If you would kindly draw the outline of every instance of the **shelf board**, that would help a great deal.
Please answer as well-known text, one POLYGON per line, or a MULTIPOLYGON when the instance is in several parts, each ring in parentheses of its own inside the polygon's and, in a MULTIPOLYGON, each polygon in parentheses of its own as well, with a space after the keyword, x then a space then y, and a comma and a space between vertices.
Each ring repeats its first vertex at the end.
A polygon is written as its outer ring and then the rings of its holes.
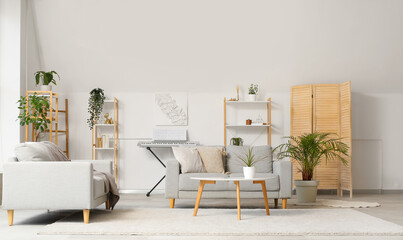
POLYGON ((114 150, 114 148, 93 148, 96 150, 114 150))
POLYGON ((104 103, 114 103, 114 100, 112 99, 107 99, 109 100, 104 100, 104 103))
POLYGON ((243 103, 250 104, 255 104, 253 103, 258 104, 264 103, 267 104, 271 102, 269 101, 228 101, 227 99, 226 104, 239 104, 243 103))
POLYGON ((249 125, 233 124, 227 124, 226 126, 227 128, 234 127, 258 127, 262 128, 260 127, 266 127, 264 128, 269 127, 270 127, 270 124, 264 125, 249 125))
POLYGON ((93 125, 98 127, 99 126, 114 126, 114 124, 95 124, 93 125))

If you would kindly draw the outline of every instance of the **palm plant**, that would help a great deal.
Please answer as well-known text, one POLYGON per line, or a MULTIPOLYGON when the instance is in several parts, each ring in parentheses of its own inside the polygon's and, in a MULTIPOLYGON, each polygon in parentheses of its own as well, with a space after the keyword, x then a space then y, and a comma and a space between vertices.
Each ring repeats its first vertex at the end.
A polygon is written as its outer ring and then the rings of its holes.
POLYGON ((311 181, 312 179, 315 167, 319 165, 322 159, 328 160, 340 160, 345 165, 349 164, 344 157, 348 156, 349 147, 345 143, 341 142, 341 138, 331 138, 332 133, 325 133, 313 132, 315 133, 306 134, 296 137, 292 136, 284 137, 289 139, 287 143, 281 144, 272 151, 278 151, 278 159, 289 157, 299 163, 298 171, 302 173, 303 180, 311 181))

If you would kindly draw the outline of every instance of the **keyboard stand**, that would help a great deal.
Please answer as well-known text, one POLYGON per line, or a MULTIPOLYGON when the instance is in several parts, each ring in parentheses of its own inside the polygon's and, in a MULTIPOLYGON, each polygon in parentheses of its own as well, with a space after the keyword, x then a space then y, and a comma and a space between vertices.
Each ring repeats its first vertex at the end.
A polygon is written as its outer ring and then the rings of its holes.
MULTIPOLYGON (((147 147, 146 149, 150 151, 153 155, 160 163, 165 169, 166 167, 166 166, 159 158, 151 149, 151 147, 147 147)), ((149 197, 151 193, 162 181, 166 176, 165 174, 154 186, 146 195, 148 197, 149 197)))

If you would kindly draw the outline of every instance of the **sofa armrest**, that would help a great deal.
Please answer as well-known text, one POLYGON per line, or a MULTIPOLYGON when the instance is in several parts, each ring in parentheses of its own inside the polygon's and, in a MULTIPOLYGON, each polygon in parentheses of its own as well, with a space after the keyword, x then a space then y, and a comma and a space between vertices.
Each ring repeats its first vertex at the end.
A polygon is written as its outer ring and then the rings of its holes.
POLYGON ((166 162, 166 169, 165 190, 165 197, 168 198, 178 198, 179 196, 179 182, 180 166, 178 161, 176 160, 171 160, 166 162))
POLYGON ((111 160, 70 160, 73 162, 87 162, 92 163, 93 167, 93 169, 100 172, 104 172, 108 173, 113 174, 113 161, 111 160))
POLYGON ((292 194, 292 163, 289 161, 281 160, 279 161, 274 161, 273 164, 273 173, 279 175, 280 185, 279 198, 291 198, 292 194))
POLYGON ((93 168, 91 163, 87 162, 19 162, 15 163, 4 163, 3 167, 4 171, 3 176, 3 208, 8 209, 90 209, 97 206, 92 206, 93 198, 93 168))

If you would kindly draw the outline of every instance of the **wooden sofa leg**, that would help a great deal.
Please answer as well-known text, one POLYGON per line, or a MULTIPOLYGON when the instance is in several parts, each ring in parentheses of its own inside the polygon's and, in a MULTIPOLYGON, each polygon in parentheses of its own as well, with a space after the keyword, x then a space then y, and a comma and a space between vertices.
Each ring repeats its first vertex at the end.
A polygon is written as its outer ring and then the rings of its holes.
POLYGON ((287 209, 287 200, 288 199, 284 198, 282 200, 282 209, 287 209))
POLYGON ((106 210, 109 210, 110 209, 110 205, 109 198, 105 203, 106 210))
POLYGON ((175 203, 175 199, 173 198, 171 199, 170 200, 170 208, 174 208, 175 203))
POLYGON ((84 209, 83 211, 84 223, 87 224, 89 223, 89 219, 90 211, 89 209, 84 209))
POLYGON ((7 210, 8 216, 8 221, 10 227, 11 225, 12 227, 13 223, 14 210, 7 210))
POLYGON ((278 198, 275 198, 274 200, 275 208, 279 207, 278 206, 278 198))

